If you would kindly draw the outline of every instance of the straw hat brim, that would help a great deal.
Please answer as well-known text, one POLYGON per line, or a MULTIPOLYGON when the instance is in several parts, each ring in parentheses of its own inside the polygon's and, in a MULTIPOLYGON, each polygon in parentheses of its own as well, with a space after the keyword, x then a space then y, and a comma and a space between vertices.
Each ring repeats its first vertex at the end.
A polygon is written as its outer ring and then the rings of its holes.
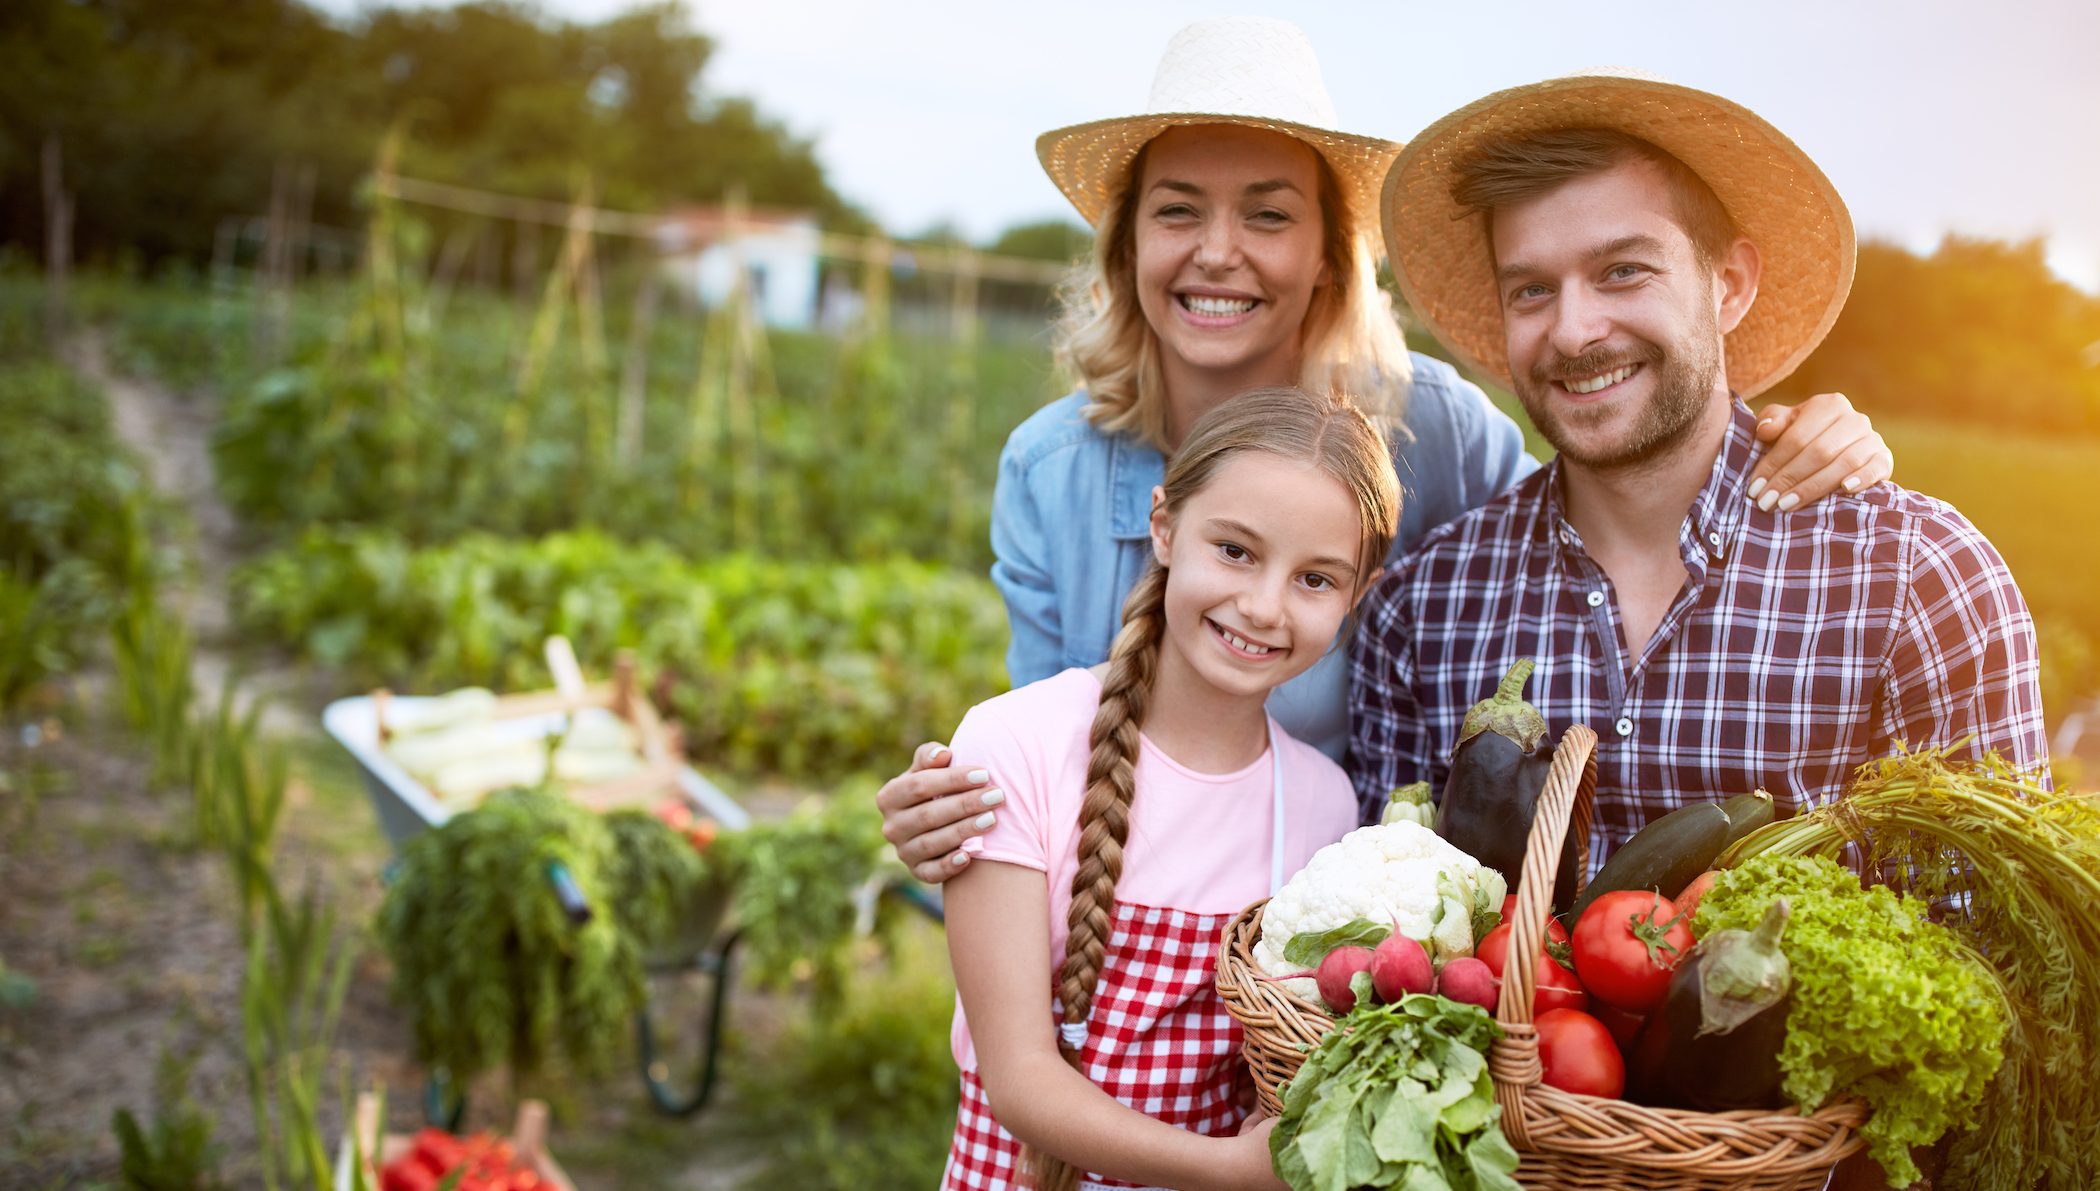
POLYGON ((1052 130, 1039 136, 1035 146, 1042 167, 1091 228, 1097 228, 1126 181, 1131 164, 1145 144, 1170 127, 1196 125, 1235 125, 1277 132, 1305 142, 1321 154, 1333 172, 1363 233, 1376 249, 1378 199, 1383 179, 1403 146, 1395 142, 1274 119, 1215 113, 1161 113, 1099 120, 1052 130))
POLYGON ((1380 203, 1385 241, 1397 283, 1418 320, 1477 373, 1511 386, 1502 319, 1484 218, 1461 207, 1450 195, 1456 167, 1485 141, 1560 128, 1611 128, 1641 137, 1675 156, 1707 182, 1763 257, 1758 294, 1750 311, 1724 341, 1729 386, 1746 397, 1762 392, 1786 376, 1822 341, 1842 308, 1853 280, 1857 244, 1849 211, 1825 175, 1793 142, 1746 108, 1707 93, 1653 79, 1590 74, 1513 88, 1476 101, 1437 121, 1406 146, 1387 177, 1380 203))

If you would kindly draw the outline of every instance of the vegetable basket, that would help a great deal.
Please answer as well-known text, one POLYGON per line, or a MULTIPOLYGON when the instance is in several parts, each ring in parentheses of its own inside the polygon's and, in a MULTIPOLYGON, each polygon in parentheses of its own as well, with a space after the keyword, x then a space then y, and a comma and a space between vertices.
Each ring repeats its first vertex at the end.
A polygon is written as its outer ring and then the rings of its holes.
MULTIPOLYGON (((1588 1191, 1597 1187, 1638 1191, 1813 1191, 1824 1186, 1832 1167, 1861 1146, 1855 1132, 1867 1113, 1856 1101, 1842 1101, 1806 1115, 1795 1109, 1707 1112, 1652 1107, 1561 1091, 1544 1084, 1532 1014, 1534 984, 1563 837, 1572 832, 1584 855, 1596 782, 1594 731, 1579 725, 1569 728, 1557 747, 1530 832, 1514 912, 1507 973, 1496 1018, 1502 1034, 1488 1056, 1504 1132, 1522 1159, 1516 1179, 1531 1191, 1588 1191)), ((1324 1010, 1272 983, 1259 980, 1252 950, 1259 940, 1264 900, 1245 909, 1227 927, 1222 937, 1217 982, 1221 998, 1244 1031, 1244 1051, 1265 1110, 1281 1112, 1280 1089, 1335 1022, 1324 1010)))

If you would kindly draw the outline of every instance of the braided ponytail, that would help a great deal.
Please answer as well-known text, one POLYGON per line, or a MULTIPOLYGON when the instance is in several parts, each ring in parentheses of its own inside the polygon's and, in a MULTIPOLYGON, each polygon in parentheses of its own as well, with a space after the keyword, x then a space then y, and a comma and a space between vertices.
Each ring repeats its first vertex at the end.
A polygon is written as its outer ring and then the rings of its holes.
MULTIPOLYGON (((1121 874, 1135 789, 1134 776, 1147 700, 1155 675, 1165 624, 1166 568, 1154 565, 1132 589, 1123 606, 1123 624, 1112 646, 1101 696, 1091 728, 1086 792, 1079 815, 1078 866, 1073 880, 1066 952, 1058 983, 1063 1024, 1085 1026, 1113 927, 1114 891, 1121 874)), ((1068 1191, 1077 1185, 1078 1172, 1063 1161, 1030 1147, 1023 1147, 1022 1164, 1040 1191, 1068 1191)), ((1081 1054, 1060 1036, 1059 1052, 1077 1070, 1081 1054)))

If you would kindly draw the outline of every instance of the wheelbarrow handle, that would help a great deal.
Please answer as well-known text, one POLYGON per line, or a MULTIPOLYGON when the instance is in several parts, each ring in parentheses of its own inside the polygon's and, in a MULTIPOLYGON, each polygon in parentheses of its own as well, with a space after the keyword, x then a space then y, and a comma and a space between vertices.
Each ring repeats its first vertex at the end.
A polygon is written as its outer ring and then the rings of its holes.
POLYGON ((567 866, 559 861, 550 861, 547 865, 546 874, 556 898, 572 926, 580 927, 588 923, 593 915, 593 910, 567 866))

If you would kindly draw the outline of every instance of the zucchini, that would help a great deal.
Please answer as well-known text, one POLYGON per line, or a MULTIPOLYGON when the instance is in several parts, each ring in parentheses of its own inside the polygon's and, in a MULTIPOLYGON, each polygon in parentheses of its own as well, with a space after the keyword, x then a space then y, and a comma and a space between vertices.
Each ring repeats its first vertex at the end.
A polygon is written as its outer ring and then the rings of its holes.
POLYGON ((1615 852, 1577 898, 1570 919, 1575 921, 1597 896, 1617 890, 1653 890, 1672 898, 1696 876, 1709 868, 1726 845, 1732 819, 1721 803, 1707 802, 1684 806, 1645 826, 1615 852))
POLYGON ((1729 816, 1729 827, 1723 850, 1733 845, 1756 830, 1772 823, 1776 816, 1776 807, 1772 794, 1760 789, 1748 794, 1738 795, 1721 804, 1723 811, 1729 816))

